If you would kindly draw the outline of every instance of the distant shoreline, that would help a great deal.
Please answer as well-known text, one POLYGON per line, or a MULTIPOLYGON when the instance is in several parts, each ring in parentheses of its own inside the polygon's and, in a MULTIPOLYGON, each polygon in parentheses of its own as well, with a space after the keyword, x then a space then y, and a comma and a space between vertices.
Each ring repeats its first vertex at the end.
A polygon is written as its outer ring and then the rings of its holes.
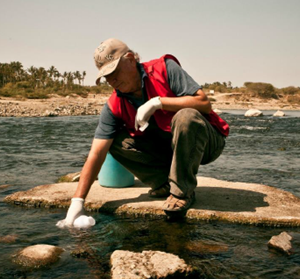
MULTIPOLYGON (((100 115, 101 111, 109 96, 110 95, 94 94, 90 94, 85 98, 78 96, 69 96, 65 97, 59 96, 54 96, 48 99, 33 99, 19 100, 14 98, 2 97, 0 99, 0 117, 40 117, 65 116, 100 115)), ((250 109, 269 110, 289 110, 293 111, 300 110, 300 105, 285 103, 281 101, 273 99, 264 100, 260 99, 251 99, 251 102, 244 102, 237 100, 233 94, 228 94, 221 93, 210 96, 213 109, 226 110, 246 110, 250 109)))

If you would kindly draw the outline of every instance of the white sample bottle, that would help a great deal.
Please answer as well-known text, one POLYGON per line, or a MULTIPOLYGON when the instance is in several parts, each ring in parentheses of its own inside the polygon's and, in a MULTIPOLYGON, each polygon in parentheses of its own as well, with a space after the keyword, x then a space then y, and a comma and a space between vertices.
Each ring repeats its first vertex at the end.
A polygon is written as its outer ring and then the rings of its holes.
POLYGON ((96 222, 94 218, 90 216, 82 215, 75 219, 75 220, 73 224, 74 227, 77 228, 88 228, 95 225, 96 222))

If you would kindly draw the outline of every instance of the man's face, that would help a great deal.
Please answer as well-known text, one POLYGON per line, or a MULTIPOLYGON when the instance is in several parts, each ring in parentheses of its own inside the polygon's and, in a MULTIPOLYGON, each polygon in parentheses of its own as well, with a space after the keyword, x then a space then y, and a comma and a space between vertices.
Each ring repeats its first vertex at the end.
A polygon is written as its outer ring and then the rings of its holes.
POLYGON ((114 89, 118 90, 123 93, 127 93, 134 92, 140 89, 141 83, 140 76, 136 66, 136 62, 134 58, 126 57, 122 57, 115 71, 109 75, 105 76, 106 80, 114 89))

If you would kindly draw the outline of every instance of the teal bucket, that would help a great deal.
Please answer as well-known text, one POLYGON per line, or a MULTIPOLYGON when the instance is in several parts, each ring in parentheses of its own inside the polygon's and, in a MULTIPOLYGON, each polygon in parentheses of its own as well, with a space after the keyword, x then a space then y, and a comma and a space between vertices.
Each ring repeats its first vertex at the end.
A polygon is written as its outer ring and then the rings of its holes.
POLYGON ((134 185, 134 175, 131 173, 125 168, 116 160, 113 157, 110 153, 107 153, 106 159, 105 160, 98 175, 98 181, 101 186, 108 187, 118 188, 127 187, 134 185))

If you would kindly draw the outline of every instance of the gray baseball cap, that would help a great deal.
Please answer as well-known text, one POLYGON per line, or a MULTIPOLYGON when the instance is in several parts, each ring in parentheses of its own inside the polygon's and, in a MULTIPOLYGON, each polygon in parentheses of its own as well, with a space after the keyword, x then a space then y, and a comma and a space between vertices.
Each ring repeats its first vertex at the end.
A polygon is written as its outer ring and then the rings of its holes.
POLYGON ((128 52, 130 50, 126 44, 119 40, 117 39, 111 38, 102 42, 96 49, 94 53, 94 57, 95 63, 99 71, 98 76, 97 74, 96 84, 98 85, 100 81, 101 77, 103 77, 112 73, 116 68, 122 56, 128 52))

